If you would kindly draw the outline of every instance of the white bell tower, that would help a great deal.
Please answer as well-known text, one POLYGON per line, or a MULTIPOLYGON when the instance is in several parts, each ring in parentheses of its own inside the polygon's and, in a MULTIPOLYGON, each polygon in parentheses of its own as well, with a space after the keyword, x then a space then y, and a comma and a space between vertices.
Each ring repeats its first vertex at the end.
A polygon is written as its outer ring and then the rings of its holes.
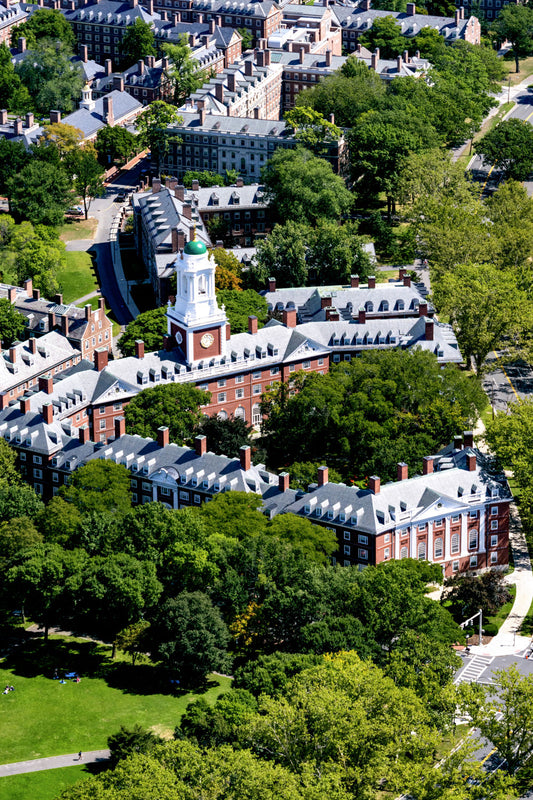
POLYGON ((215 289, 215 262, 210 258, 205 244, 193 238, 178 255, 175 262, 176 284, 176 298, 173 306, 170 302, 167 311, 168 333, 174 338, 190 364, 196 362, 225 354, 226 332, 227 319, 224 310, 218 307, 215 289))

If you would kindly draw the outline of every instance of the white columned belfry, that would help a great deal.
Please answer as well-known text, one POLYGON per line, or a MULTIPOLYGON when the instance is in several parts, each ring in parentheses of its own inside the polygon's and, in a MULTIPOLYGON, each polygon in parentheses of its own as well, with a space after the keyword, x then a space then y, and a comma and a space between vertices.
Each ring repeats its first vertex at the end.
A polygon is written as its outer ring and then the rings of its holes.
POLYGON ((224 308, 218 306, 215 289, 215 262, 210 256, 204 243, 195 239, 193 232, 193 237, 178 255, 175 262, 176 286, 176 296, 174 304, 169 302, 167 310, 167 324, 168 334, 172 336, 190 364, 204 360, 224 356, 226 349, 226 329, 227 321, 224 308))

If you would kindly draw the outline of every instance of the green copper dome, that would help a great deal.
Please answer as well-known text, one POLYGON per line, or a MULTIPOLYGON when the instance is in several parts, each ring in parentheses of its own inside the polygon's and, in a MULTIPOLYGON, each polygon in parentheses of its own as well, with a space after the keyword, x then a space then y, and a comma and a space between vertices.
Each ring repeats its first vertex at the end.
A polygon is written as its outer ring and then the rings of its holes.
POLYGON ((190 255, 200 255, 206 253, 207 251, 206 245, 202 242, 197 240, 192 240, 186 244, 184 249, 184 253, 190 255))

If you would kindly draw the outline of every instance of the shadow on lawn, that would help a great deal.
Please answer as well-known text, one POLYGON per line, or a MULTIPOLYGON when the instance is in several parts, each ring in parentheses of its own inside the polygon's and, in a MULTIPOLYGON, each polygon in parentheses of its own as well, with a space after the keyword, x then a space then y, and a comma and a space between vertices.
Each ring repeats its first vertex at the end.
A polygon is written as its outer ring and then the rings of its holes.
POLYGON ((109 647, 92 641, 83 642, 60 639, 51 639, 47 642, 40 636, 24 631, 20 637, 18 646, 13 647, 6 655, 2 665, 6 669, 12 670, 16 675, 28 678, 42 676, 52 679, 56 671, 60 678, 69 673, 75 672, 82 678, 99 678, 105 680, 109 686, 127 693, 143 695, 164 694, 179 697, 191 692, 200 694, 217 685, 215 681, 209 680, 198 686, 181 686, 170 680, 176 676, 161 666, 150 664, 138 664, 134 666, 129 663, 112 661, 109 647))

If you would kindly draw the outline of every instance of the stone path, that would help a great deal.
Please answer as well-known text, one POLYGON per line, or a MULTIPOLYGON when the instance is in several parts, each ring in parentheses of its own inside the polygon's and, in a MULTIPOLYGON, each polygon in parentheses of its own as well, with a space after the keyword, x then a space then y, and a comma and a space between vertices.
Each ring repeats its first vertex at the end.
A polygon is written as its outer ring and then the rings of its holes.
POLYGON ((71 304, 76 306, 82 303, 87 303, 96 296, 100 297, 102 292, 98 289, 82 297, 75 299, 71 304))
POLYGON ((100 763, 107 762, 110 757, 110 751, 106 749, 82 753, 82 757, 80 761, 77 753, 13 763, 10 764, 0 765, 0 777, 34 772, 84 764, 100 763))

